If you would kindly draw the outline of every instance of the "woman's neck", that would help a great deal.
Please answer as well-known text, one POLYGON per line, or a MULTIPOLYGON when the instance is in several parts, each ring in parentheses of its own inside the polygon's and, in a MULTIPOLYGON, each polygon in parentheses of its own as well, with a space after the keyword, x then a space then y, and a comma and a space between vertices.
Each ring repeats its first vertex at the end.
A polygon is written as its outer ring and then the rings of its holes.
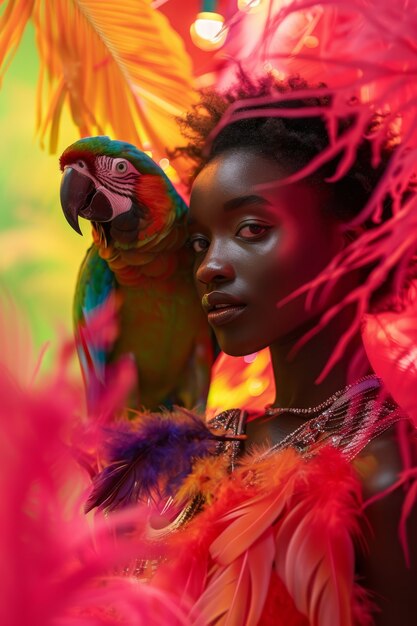
POLYGON ((344 311, 327 324, 323 329, 298 350, 294 356, 290 357, 291 351, 301 338, 316 324, 318 320, 311 321, 284 338, 271 345, 270 350, 276 389, 276 395, 273 406, 307 408, 317 406, 335 393, 364 375, 372 373, 371 367, 367 358, 359 331, 348 345, 339 361, 334 365, 324 380, 319 385, 315 382, 333 353, 341 336, 352 320, 352 314, 348 311, 344 311), (352 367, 353 363, 357 363, 356 367, 352 367))

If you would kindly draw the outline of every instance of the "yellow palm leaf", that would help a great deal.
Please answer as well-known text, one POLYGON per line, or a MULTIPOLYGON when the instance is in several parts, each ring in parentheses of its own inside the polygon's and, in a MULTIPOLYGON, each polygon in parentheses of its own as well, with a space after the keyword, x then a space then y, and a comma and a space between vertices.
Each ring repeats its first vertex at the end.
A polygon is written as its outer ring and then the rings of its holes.
POLYGON ((56 151, 60 118, 63 106, 68 103, 74 120, 82 136, 108 132, 118 139, 129 141, 143 148, 149 143, 160 155, 182 141, 174 117, 183 113, 195 100, 191 62, 181 39, 161 13, 151 7, 149 0, 34 0, 33 15, 41 64, 41 70, 38 89, 38 118, 41 140, 50 132, 49 148, 52 152, 56 151))
MULTIPOLYGON (((21 37, 33 10, 34 0, 10 0, 3 12, 0 18, 0 82, 20 42, 21 37)), ((0 0, 0 5, 2 4, 2 0, 0 0)))

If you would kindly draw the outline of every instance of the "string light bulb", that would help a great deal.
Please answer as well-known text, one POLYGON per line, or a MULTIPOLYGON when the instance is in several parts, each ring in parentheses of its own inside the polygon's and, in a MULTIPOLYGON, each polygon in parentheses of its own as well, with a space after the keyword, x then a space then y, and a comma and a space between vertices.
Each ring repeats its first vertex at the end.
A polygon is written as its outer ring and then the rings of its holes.
POLYGON ((238 9, 244 12, 249 13, 254 13, 258 11, 262 8, 262 0, 238 0, 237 5, 238 5, 238 9))
POLYGON ((212 12, 202 12, 197 14, 195 22, 191 25, 190 30, 191 39, 196 46, 205 51, 209 51, 219 49, 226 41, 228 29, 224 27, 224 17, 220 14, 212 12))

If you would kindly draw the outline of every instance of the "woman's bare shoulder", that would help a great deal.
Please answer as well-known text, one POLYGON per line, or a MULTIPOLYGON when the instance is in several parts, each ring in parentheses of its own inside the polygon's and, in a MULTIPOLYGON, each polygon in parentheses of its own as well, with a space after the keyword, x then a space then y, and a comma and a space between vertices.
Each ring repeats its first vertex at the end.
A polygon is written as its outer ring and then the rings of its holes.
POLYGON ((370 591, 379 611, 375 617, 375 626, 391 626, 396 623, 405 626, 415 626, 415 592, 417 581, 417 503, 409 502, 407 507, 407 496, 413 496, 412 486, 417 478, 410 481, 400 481, 402 473, 407 467, 412 470, 417 467, 416 436, 415 428, 405 422, 395 425, 369 443, 355 460, 354 464, 363 486, 364 507, 363 512, 363 533, 364 543, 357 553, 357 572, 366 588, 370 591), (407 511, 407 518, 403 518, 404 511, 407 511))
POLYGON ((383 433, 371 440, 356 458, 353 463, 363 487, 364 501, 394 487, 405 467, 417 467, 417 431, 412 424, 404 421, 393 425, 383 433))

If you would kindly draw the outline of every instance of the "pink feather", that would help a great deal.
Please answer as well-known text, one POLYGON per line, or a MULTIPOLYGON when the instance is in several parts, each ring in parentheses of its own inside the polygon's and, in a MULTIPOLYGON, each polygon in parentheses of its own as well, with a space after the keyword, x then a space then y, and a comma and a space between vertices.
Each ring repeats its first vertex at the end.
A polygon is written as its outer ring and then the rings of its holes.
MULTIPOLYGON (((415 294, 405 309, 399 312, 387 312, 367 318, 363 333, 364 342, 369 359, 375 372, 384 380, 387 390, 401 407, 413 420, 417 427, 417 400, 416 396, 417 376, 417 298, 415 294)), ((416 292, 417 287, 413 286, 416 292)))
MULTIPOLYGON (((0 587, 0 622, 9 626, 54 626, 59 623, 64 626, 141 625, 186 624, 187 620, 172 594, 156 588, 136 584, 119 573, 134 554, 143 552, 140 541, 124 530, 143 524, 143 511, 135 510, 116 515, 110 520, 96 520, 93 534, 91 525, 82 513, 82 501, 90 478, 73 457, 71 441, 74 429, 79 428, 83 413, 83 392, 80 385, 72 381, 67 369, 70 355, 74 353, 72 344, 64 344, 59 351, 60 359, 56 360, 54 373, 40 378, 35 385, 25 377, 18 379, 22 372, 17 358, 0 366, 0 417, 1 425, 0 452, 2 463, 0 478, 2 505, 0 520, 0 587)), ((9 340, 23 347, 25 336, 19 334, 19 325, 10 321, 8 328, 9 340)))

